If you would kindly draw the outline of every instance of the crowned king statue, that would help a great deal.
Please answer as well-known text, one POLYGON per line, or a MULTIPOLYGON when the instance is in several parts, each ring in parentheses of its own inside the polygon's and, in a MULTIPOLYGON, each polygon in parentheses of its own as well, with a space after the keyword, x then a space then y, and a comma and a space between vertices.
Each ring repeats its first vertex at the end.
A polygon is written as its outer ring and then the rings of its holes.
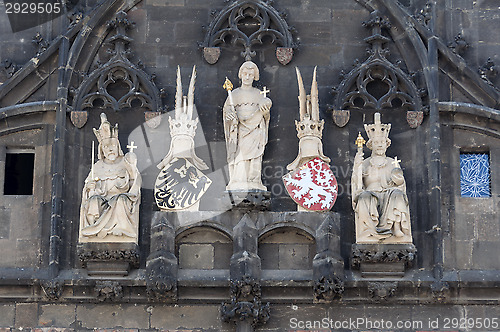
POLYGON ((364 125, 368 138, 367 147, 372 150, 371 157, 363 159, 363 149, 364 139, 359 135, 356 141, 358 148, 355 158, 351 181, 352 191, 352 203, 355 213, 356 235, 356 243, 412 243, 411 225, 408 199, 406 193, 406 185, 402 170, 399 164, 400 160, 387 157, 385 154, 392 141, 388 138, 391 124, 381 124, 380 113, 375 113, 374 124, 364 125))
POLYGON ((80 227, 79 242, 130 242, 137 243, 139 219, 139 210, 141 199, 141 176, 137 168, 137 156, 131 151, 124 155, 121 149, 118 137, 118 125, 112 127, 104 113, 101 113, 101 124, 98 130, 93 129, 98 141, 98 162, 92 164, 92 169, 86 179, 82 194, 82 200, 80 214, 80 227))

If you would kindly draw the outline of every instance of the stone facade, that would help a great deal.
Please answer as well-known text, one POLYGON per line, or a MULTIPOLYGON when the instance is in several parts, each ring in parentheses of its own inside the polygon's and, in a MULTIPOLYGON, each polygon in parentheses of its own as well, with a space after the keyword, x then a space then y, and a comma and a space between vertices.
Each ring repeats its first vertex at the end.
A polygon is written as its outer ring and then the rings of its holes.
MULTIPOLYGON (((0 310, 0 329, 68 330, 257 331, 302 330, 325 318, 340 321, 361 318, 394 322, 378 330, 444 330, 447 317, 450 329, 460 330, 450 319, 476 319, 470 330, 484 331, 476 322, 490 323, 499 315, 500 249, 500 79, 495 75, 500 47, 500 10, 495 0, 457 0, 427 4, 421 0, 278 0, 272 1, 174 0, 80 0, 69 14, 13 34, 6 12, 0 12, 0 60, 6 70, 0 70, 0 310), (79 215, 82 189, 91 165, 92 128, 99 128, 101 112, 105 112, 110 122, 120 124, 119 140, 123 147, 134 140, 142 182, 138 245, 130 250, 100 247, 95 253, 82 254, 78 247, 79 215), (413 248, 357 248, 349 182, 356 149, 354 143, 364 123, 372 123, 374 112, 381 112, 382 122, 392 124, 388 155, 402 159, 412 224, 413 248), (270 197, 245 197, 241 205, 224 193, 228 180, 222 109, 227 93, 222 87, 226 76, 238 85, 237 70, 248 56, 260 67, 260 80, 253 86, 268 89, 273 102, 269 124, 269 138, 263 158, 261 179, 270 192, 270 197), (195 139, 196 153, 210 168, 204 172, 213 182, 200 201, 199 211, 168 212, 157 209, 153 191, 159 164, 171 145, 168 117, 174 113, 177 65, 180 69, 185 83, 194 64, 197 72, 195 102, 199 121, 195 139), (338 185, 338 196, 331 212, 298 212, 281 179, 299 147, 294 120, 299 120, 295 66, 306 77, 311 77, 316 65, 321 120, 325 119, 322 142, 338 185), (263 44, 219 42, 212 37, 227 23, 234 6, 269 17, 266 24, 284 35, 273 44, 264 36, 263 44), (490 164, 490 198, 461 197, 460 153, 487 153, 490 164), (34 153, 33 195, 4 195, 7 155, 25 152, 34 153), (131 87, 142 97, 119 102, 131 87), (374 83, 355 84, 370 71, 374 83), (372 103, 346 98, 354 93, 372 103), (99 262, 99 269, 90 271, 88 262, 99 262), (417 323, 413 326, 396 326, 397 321, 417 323), (405 93, 396 102, 395 91, 405 93)), ((247 16, 237 28, 244 32, 259 28, 247 16)), ((371 330, 367 325, 348 326, 343 330, 371 330)))

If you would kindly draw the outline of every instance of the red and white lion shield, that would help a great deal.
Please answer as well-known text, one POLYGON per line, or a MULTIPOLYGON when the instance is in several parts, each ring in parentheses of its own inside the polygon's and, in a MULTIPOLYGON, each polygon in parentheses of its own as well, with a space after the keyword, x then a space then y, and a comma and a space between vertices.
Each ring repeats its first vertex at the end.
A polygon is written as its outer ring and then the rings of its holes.
POLYGON ((336 179, 328 164, 319 158, 314 159, 300 166, 298 170, 289 173, 283 176, 283 181, 286 189, 291 198, 299 205, 308 210, 313 211, 329 211, 333 206, 337 197, 338 192, 336 179))

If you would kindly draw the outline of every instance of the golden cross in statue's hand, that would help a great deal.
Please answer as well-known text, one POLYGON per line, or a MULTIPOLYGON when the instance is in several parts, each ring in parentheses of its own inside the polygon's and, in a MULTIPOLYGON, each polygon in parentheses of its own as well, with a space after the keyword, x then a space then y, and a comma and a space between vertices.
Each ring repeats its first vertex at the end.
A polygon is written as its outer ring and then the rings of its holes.
POLYGON ((134 145, 134 140, 133 142, 132 140, 130 145, 127 145, 127 148, 130 150, 128 151, 133 153, 135 151, 132 151, 138 147, 134 145))
POLYGON ((398 160, 397 156, 393 159, 395 160, 391 163, 396 167, 398 168, 400 167, 399 162, 400 164, 401 160, 398 160))
POLYGON ((264 96, 265 99, 267 97, 267 93, 270 93, 270 89, 269 91, 265 85, 264 88, 261 92, 260 90, 260 94, 263 94, 264 96))

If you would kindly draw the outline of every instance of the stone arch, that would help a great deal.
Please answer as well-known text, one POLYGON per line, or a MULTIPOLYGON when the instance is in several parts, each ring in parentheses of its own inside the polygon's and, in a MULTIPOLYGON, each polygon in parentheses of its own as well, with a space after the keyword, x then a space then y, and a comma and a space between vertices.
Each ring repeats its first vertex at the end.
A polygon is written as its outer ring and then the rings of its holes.
POLYGON ((259 242, 258 253, 261 260, 262 270, 311 270, 314 256, 316 252, 316 244, 314 236, 302 227, 297 227, 287 224, 286 226, 274 227, 268 230, 259 236, 259 242))
POLYGON ((178 258, 179 262, 179 269, 221 270, 228 270, 232 251, 232 240, 225 231, 223 231, 218 228, 205 225, 190 227, 177 234, 176 239, 176 245, 175 254, 178 258))

